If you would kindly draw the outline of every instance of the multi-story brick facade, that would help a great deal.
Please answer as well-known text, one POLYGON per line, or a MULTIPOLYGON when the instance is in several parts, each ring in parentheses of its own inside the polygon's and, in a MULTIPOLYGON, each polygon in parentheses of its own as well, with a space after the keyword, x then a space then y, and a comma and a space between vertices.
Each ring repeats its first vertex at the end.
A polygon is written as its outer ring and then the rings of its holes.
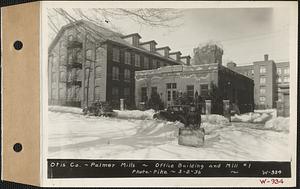
POLYGON ((286 109, 290 108, 289 107, 289 62, 282 62, 276 63, 272 60, 269 60, 268 55, 265 55, 263 61, 255 61, 252 65, 242 66, 237 66, 235 63, 231 62, 227 64, 227 67, 250 78, 254 80, 255 87, 254 90, 254 99, 256 108, 276 108, 276 101, 284 101, 286 109))
POLYGON ((137 70, 155 69, 160 67, 172 65, 189 64, 189 56, 182 57, 180 52, 171 53, 169 47, 156 48, 157 43, 154 40, 146 42, 140 42, 141 36, 136 33, 125 36, 114 32, 86 21, 80 21, 63 26, 49 47, 49 59, 48 70, 49 76, 48 89, 49 104, 67 105, 84 107, 96 100, 113 102, 118 103, 120 98, 124 98, 127 105, 134 105, 134 90, 135 85, 134 72, 137 70))

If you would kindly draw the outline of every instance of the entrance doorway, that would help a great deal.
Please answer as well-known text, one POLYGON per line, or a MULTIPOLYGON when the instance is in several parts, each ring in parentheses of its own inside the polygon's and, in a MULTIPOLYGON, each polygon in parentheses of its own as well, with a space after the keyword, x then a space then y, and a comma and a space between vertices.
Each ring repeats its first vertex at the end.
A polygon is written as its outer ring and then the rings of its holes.
POLYGON ((175 104, 174 103, 177 97, 177 84, 175 83, 168 83, 166 84, 167 94, 166 92, 167 96, 167 106, 171 106, 175 104))

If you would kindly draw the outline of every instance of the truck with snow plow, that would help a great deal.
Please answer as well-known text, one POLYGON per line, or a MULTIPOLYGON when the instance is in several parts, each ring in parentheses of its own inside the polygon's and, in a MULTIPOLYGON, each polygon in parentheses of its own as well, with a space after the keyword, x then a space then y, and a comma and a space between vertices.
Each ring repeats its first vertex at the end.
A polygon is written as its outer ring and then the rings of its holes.
POLYGON ((178 121, 184 124, 185 128, 179 128, 178 144, 180 145, 196 147, 200 147, 204 145, 204 140, 205 132, 203 128, 200 128, 201 124, 201 108, 200 108, 194 104, 190 104, 192 105, 177 105, 168 107, 166 110, 163 110, 153 115, 153 119, 158 119, 170 121, 178 121))
POLYGON ((158 119, 170 121, 178 121, 184 124, 186 128, 187 127, 196 128, 200 128, 201 122, 201 110, 194 105, 173 105, 175 106, 170 106, 165 110, 160 111, 152 116, 154 119, 158 119))

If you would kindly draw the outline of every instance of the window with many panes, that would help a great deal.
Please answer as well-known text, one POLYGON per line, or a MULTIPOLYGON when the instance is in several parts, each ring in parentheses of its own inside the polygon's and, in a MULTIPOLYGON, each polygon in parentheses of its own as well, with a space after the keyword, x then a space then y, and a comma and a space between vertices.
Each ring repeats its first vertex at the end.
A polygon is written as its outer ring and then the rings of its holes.
POLYGON ((101 47, 98 47, 96 50, 96 64, 101 64, 102 62, 101 58, 104 56, 102 55, 104 55, 101 47))
POLYGON ((289 82, 289 78, 290 77, 286 76, 283 78, 283 82, 289 82))
POLYGON ((262 96, 260 96, 259 99, 262 104, 264 104, 266 100, 266 97, 262 96))
POLYGON ((61 54, 59 58, 60 64, 61 65, 66 65, 67 61, 66 63, 67 60, 65 55, 63 53, 62 56, 61 54))
POLYGON ((102 67, 101 66, 97 66, 96 68, 95 66, 95 77, 97 78, 101 78, 102 67))
POLYGON ((92 54, 92 50, 91 49, 87 49, 89 50, 86 50, 86 59, 91 60, 93 60, 92 54))
POLYGON ((266 92, 266 88, 265 87, 261 87, 260 90, 260 94, 264 95, 266 92))
POLYGON ((187 96, 190 98, 194 98, 194 85, 187 85, 187 96))
POLYGON ((95 98, 96 100, 100 100, 100 96, 102 95, 100 95, 101 91, 101 88, 98 86, 96 86, 95 89, 95 98))
POLYGON ((167 84, 167 89, 176 89, 177 88, 177 84, 175 83, 167 83, 166 86, 167 84))
POLYGON ((112 69, 112 79, 115 80, 119 80, 119 68, 115 66, 113 66, 112 69))
POLYGON ((177 97, 177 91, 175 90, 172 91, 172 97, 174 101, 177 97))
POLYGON ((118 62, 120 61, 120 50, 118 48, 114 47, 112 51, 113 51, 113 61, 118 62))
POLYGON ((135 55, 135 67, 140 67, 140 55, 136 54, 135 55))
POLYGON ((284 74, 289 74, 289 68, 284 68, 284 74))
POLYGON ((263 84, 261 85, 266 84, 266 78, 264 77, 260 77, 260 84, 263 84))
POLYGON ((160 68, 161 66, 161 62, 159 61, 157 61, 157 68, 160 68))
POLYGON ((260 66, 260 74, 265 74, 266 72, 266 67, 264 66, 260 66))
POLYGON ((157 87, 151 87, 151 94, 157 93, 157 87))
POLYGON ((281 75, 282 72, 280 71, 283 69, 280 68, 275 69, 277 70, 277 74, 280 75, 281 75))
POLYGON ((78 50, 77 52, 76 50, 76 55, 75 59, 77 60, 74 60, 78 63, 82 63, 83 60, 82 55, 82 50, 78 50))
POLYGON ((115 87, 113 87, 112 90, 112 98, 115 99, 119 99, 119 88, 115 87))
POLYGON ((128 69, 124 69, 124 80, 126 81, 130 81, 130 70, 128 69))
POLYGON ((203 96, 208 96, 208 84, 201 84, 200 87, 200 95, 203 96))
POLYGON ((148 57, 144 57, 144 64, 143 65, 144 69, 149 69, 149 58, 148 57))
POLYGON ((142 87, 141 90, 141 100, 142 102, 146 102, 147 100, 147 88, 146 87, 142 87))
POLYGON ((66 82, 67 76, 66 72, 62 71, 60 73, 60 81, 62 82, 66 82))
POLYGON ((278 83, 281 83, 282 81, 281 77, 278 77, 277 80, 278 83))
POLYGON ((125 99, 129 99, 130 97, 130 89, 131 88, 128 87, 124 88, 124 97, 125 99))
POLYGON ((131 56, 130 52, 125 52, 124 56, 125 54, 124 59, 125 57, 125 64, 126 64, 130 65, 131 63, 131 56))

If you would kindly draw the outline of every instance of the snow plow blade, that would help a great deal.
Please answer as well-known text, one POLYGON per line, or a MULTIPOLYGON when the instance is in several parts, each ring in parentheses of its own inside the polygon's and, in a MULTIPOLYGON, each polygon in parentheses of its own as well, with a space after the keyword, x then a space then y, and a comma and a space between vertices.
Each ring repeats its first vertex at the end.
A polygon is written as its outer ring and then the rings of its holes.
POLYGON ((179 128, 179 133, 178 144, 181 145, 195 147, 200 147, 204 145, 204 134, 205 136, 204 129, 202 128, 197 129, 189 128, 179 128))

